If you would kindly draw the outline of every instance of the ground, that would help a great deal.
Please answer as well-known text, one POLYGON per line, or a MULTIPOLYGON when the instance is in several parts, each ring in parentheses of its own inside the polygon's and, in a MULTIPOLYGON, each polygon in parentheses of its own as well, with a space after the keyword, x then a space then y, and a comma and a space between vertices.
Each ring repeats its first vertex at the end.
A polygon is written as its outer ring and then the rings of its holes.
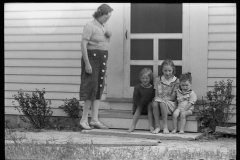
MULTIPOLYGON (((215 139, 215 140, 208 141, 200 140, 202 141, 176 140, 165 140, 157 139, 159 140, 141 138, 110 136, 112 135, 100 135, 84 134, 81 132, 53 131, 55 130, 44 130, 46 131, 34 132, 18 131, 16 132, 19 137, 26 138, 22 141, 30 141, 34 140, 40 143, 47 143, 64 144, 68 142, 79 143, 92 143, 102 145, 103 147, 124 146, 147 146, 152 146, 152 148, 163 150, 165 149, 172 150, 184 149, 189 150, 207 150, 205 151, 214 150, 219 150, 222 152, 226 152, 229 150, 236 150, 236 138, 232 137, 215 139)), ((12 139, 9 137, 5 137, 5 143, 13 143, 12 139)))

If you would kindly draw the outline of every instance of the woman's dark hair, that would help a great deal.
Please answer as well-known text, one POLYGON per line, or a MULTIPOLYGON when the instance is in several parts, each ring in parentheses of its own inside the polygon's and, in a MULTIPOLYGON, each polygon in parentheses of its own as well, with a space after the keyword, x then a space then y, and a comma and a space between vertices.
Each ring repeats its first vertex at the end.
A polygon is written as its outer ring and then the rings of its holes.
POLYGON ((190 72, 182 74, 181 74, 179 78, 180 83, 182 80, 183 82, 188 81, 191 83, 192 83, 192 77, 190 72))
POLYGON ((176 71, 175 65, 174 64, 172 60, 171 59, 168 59, 164 60, 160 67, 160 71, 159 69, 161 75, 163 75, 163 72, 162 72, 164 65, 168 65, 172 67, 173 71, 172 75, 175 75, 176 71))
POLYGON ((106 4, 101 4, 103 5, 99 6, 97 10, 93 15, 94 18, 98 18, 102 16, 103 15, 107 15, 108 13, 113 11, 113 10, 110 6, 106 4))

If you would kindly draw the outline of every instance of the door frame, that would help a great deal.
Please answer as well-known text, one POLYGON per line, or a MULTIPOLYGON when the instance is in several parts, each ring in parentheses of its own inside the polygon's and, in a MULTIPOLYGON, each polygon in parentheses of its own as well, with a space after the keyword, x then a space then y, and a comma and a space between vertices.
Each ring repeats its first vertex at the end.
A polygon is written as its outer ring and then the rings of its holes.
POLYGON ((130 65, 149 65, 149 64, 153 65, 153 74, 154 80, 158 75, 158 66, 162 64, 163 60, 158 60, 158 40, 161 39, 182 39, 182 60, 174 60, 175 67, 176 66, 182 66, 182 72, 185 72, 190 71, 190 64, 189 60, 190 62, 189 46, 190 47, 189 35, 190 30, 189 21, 190 14, 189 9, 190 6, 189 3, 183 3, 183 12, 182 33, 159 33, 153 34, 155 33, 147 34, 131 34, 130 26, 131 18, 130 14, 131 4, 129 3, 125 3, 124 6, 124 22, 123 26, 124 34, 124 55, 123 59, 124 65, 124 84, 123 97, 126 98, 132 98, 134 87, 130 87, 130 65), (153 60, 130 60, 130 40, 132 39, 152 39, 153 41, 153 60))

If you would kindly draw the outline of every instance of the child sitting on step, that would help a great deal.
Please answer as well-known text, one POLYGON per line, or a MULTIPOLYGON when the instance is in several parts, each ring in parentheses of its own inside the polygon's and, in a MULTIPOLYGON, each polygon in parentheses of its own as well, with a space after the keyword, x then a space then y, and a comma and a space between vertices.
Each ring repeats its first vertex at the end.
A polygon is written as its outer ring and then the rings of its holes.
POLYGON ((140 73, 139 76, 141 83, 137 84, 134 88, 133 99, 133 119, 131 127, 126 131, 128 132, 132 132, 135 130, 136 126, 137 123, 141 114, 147 114, 148 108, 148 106, 154 97, 154 89, 151 83, 153 79, 153 75, 152 70, 148 68, 144 68, 140 73))
POLYGON ((157 77, 154 84, 155 94, 154 101, 153 99, 152 105, 149 106, 148 115, 150 132, 154 134, 155 134, 159 133, 160 129, 160 123, 159 119, 160 113, 159 109, 160 107, 163 123, 163 134, 167 134, 169 133, 168 126, 167 121, 168 123, 168 115, 171 115, 176 108, 177 106, 176 102, 172 99, 170 99, 175 90, 177 90, 179 83, 179 82, 178 78, 174 76, 176 72, 176 69, 172 60, 171 59, 167 59, 162 62, 160 69, 161 73, 162 74, 158 77, 157 77), (153 123, 153 122, 153 118, 155 123, 155 129, 153 123))
POLYGON ((179 77, 180 85, 175 95, 177 96, 178 106, 176 110, 174 111, 173 116, 173 124, 174 128, 172 132, 170 133, 176 133, 177 129, 177 119, 180 115, 181 122, 180 123, 180 129, 179 133, 182 134, 184 133, 184 129, 186 122, 186 117, 193 114, 194 106, 195 102, 196 104, 197 97, 194 91, 192 90, 191 89, 192 77, 190 72, 183 74, 179 77))

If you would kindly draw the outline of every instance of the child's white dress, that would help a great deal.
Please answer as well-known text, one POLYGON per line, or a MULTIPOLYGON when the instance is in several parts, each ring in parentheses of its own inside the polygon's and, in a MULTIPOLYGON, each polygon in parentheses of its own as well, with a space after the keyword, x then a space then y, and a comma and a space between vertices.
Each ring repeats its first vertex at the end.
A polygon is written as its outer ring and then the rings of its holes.
POLYGON ((169 81, 166 80, 164 76, 161 76, 161 78, 159 77, 157 77, 155 81, 154 88, 155 89, 157 90, 157 95, 155 95, 154 101, 159 102, 161 102, 165 104, 168 109, 169 114, 172 114, 175 109, 176 109, 177 105, 177 103, 173 101, 170 101, 164 100, 164 98, 169 97, 171 97, 171 93, 172 95, 173 91, 176 91, 179 85, 179 79, 177 77, 173 76, 171 80, 169 81))

